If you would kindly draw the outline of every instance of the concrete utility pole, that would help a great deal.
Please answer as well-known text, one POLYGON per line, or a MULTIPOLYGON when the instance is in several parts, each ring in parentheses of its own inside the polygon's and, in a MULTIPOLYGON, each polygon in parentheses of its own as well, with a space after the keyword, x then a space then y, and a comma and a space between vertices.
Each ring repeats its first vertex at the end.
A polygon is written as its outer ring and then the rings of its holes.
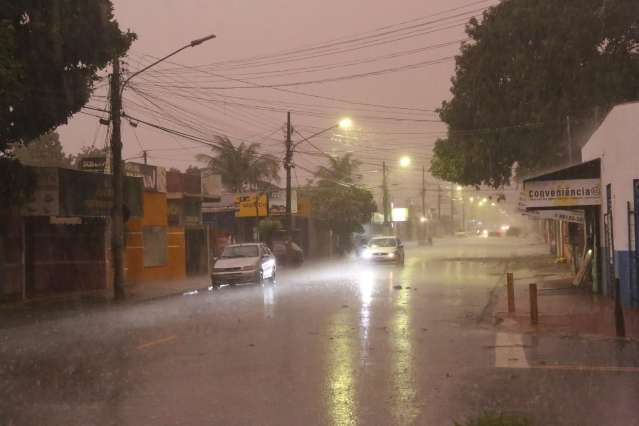
POLYGON ((293 149, 291 137, 291 113, 287 111, 287 137, 285 142, 286 150, 284 165, 286 172, 286 228, 290 237, 292 237, 292 201, 291 174, 293 154, 293 149))
POLYGON ((421 200, 422 205, 421 207, 422 213, 422 217, 426 219, 426 213, 425 198, 426 194, 425 179, 425 167, 426 166, 422 165, 422 181, 421 200))
POLYGON ((123 205, 123 181, 122 158, 121 123, 121 110, 122 106, 121 95, 122 95, 119 57, 117 55, 113 61, 113 73, 111 79, 111 113, 112 125, 111 146, 112 164, 111 168, 112 176, 113 204, 111 214, 111 224, 112 230, 111 241, 113 272, 113 282, 114 298, 117 300, 123 300, 126 296, 124 284, 124 267, 123 250, 124 240, 123 205))
POLYGON ((148 163, 148 159, 147 150, 144 150, 143 153, 143 160, 145 165, 149 164, 148 163))
POLYGON ((441 222, 441 207, 442 193, 442 189, 440 184, 438 184, 438 222, 442 223, 441 222))
POLYGON ((572 139, 571 124, 571 120, 569 114, 566 118, 566 126, 567 144, 569 165, 573 165, 573 144, 572 139))
POLYGON ((389 205, 389 198, 387 181, 387 177, 386 164, 384 160, 382 164, 383 168, 383 181, 382 185, 383 191, 383 206, 384 222, 384 226, 387 226, 389 223, 389 213, 388 209, 389 205))
POLYGON ((455 230, 455 212, 454 199, 455 195, 454 186, 451 186, 450 201, 451 217, 451 221, 452 231, 454 234, 455 230))
POLYGON ((124 282, 124 261, 123 257, 124 237, 123 204, 123 173, 121 132, 122 96, 125 88, 131 79, 186 49, 198 46, 215 38, 215 34, 194 40, 132 74, 125 80, 121 81, 119 57, 116 53, 113 62, 113 72, 111 80, 111 117, 112 129, 111 142, 113 203, 111 213, 111 231, 114 298, 120 300, 126 297, 124 282))

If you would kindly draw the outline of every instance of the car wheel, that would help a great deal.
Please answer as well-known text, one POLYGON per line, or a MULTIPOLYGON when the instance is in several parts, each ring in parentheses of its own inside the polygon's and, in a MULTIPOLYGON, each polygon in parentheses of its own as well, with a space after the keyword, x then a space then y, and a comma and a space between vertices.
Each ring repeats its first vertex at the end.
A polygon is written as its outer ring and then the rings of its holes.
POLYGON ((263 270, 259 270, 256 277, 256 284, 260 285, 263 284, 264 280, 264 274, 263 270))
POLYGON ((276 281, 276 269, 274 266, 271 277, 269 279, 271 283, 275 283, 276 281))

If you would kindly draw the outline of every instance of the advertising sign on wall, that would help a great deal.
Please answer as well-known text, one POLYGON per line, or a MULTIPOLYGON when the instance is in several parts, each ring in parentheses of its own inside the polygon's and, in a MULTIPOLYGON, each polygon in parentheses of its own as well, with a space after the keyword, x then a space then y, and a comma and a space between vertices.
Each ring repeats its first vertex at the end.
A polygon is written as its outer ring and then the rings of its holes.
MULTIPOLYGON (((240 195, 235 197, 236 213, 236 217, 256 217, 256 194, 248 194, 246 195, 240 195)), ((259 196, 259 202, 257 207, 257 211, 260 217, 266 217, 268 214, 268 195, 262 192, 259 196)))
POLYGON ((556 210, 538 210, 526 212, 525 214, 533 218, 542 219, 561 220, 567 222, 583 224, 585 223, 585 214, 583 211, 575 210, 556 210))
POLYGON ((524 198, 526 208, 544 208, 597 205, 601 205, 601 184, 600 179, 572 179, 568 180, 532 181, 524 182, 524 198))
MULTIPOLYGON (((270 214, 273 216, 282 216, 286 214, 286 191, 277 191, 269 193, 269 204, 270 214)), ((298 212, 297 193, 294 189, 291 192, 291 210, 292 214, 296 214, 298 212)))

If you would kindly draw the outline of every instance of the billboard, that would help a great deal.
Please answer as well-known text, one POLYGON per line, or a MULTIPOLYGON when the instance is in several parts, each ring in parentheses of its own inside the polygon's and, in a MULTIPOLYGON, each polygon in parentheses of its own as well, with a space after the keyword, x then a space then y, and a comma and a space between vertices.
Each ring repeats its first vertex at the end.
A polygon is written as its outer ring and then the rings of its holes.
POLYGON ((166 169, 159 167, 139 163, 129 162, 125 164, 126 176, 139 177, 143 179, 144 188, 146 191, 161 192, 166 192, 166 169))
POLYGON ((256 211, 260 217, 264 217, 268 216, 268 197, 266 193, 259 193, 259 202, 256 207, 256 194, 239 195, 235 197, 236 213, 236 217, 256 217, 256 211))
POLYGON ((104 173, 106 169, 107 159, 106 153, 101 155, 87 156, 81 157, 79 161, 80 165, 79 166, 80 170, 100 173, 104 173))
POLYGON ((393 222, 406 222, 408 219, 408 209, 406 208, 393 208, 391 212, 392 223, 393 222))
MULTIPOLYGON (((59 169, 60 199, 60 216, 89 216, 102 217, 110 215, 113 201, 113 195, 111 175, 92 173, 66 169, 59 169)), ((124 177, 124 203, 130 216, 139 217, 143 216, 143 185, 142 178, 124 177)))
MULTIPOLYGON (((284 216, 286 213, 286 191, 282 190, 269 193, 269 211, 271 216, 284 216)), ((293 189, 291 192, 291 213, 295 215, 298 211, 297 192, 293 189)))
POLYGON ((221 199, 222 187, 221 176, 214 174, 207 174, 204 171, 201 176, 201 191, 203 198, 208 198, 217 200, 221 199))
POLYGON ((601 184, 600 179, 570 179, 566 180, 534 181, 524 182, 524 202, 527 209, 534 208, 541 208, 564 207, 597 205, 601 205, 601 184))

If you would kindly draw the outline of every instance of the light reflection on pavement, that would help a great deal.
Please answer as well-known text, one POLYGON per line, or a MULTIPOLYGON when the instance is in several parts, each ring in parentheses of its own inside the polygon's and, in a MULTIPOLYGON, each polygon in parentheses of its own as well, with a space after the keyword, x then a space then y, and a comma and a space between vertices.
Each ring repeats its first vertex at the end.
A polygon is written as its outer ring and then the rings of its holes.
MULTIPOLYGON (((396 424, 448 425, 487 410, 524 412, 537 415, 537 424, 551 424, 560 417, 566 425, 597 426, 634 412, 639 390, 638 376, 612 371, 561 371, 549 369, 495 368, 497 338, 492 324, 478 321, 489 302, 489 292, 497 285, 512 256, 529 256, 544 252, 546 247, 521 240, 495 241, 436 241, 435 247, 407 247, 406 266, 372 265, 351 261, 323 262, 281 272, 276 285, 230 287, 186 297, 169 298, 145 303, 81 310, 47 318, 47 312, 31 312, 23 318, 5 316, 0 324, 0 424, 23 425, 46 424, 60 425, 221 424, 309 425, 396 424)), ((638 366, 636 344, 617 351, 611 343, 559 337, 523 337, 525 354, 530 365, 580 364, 638 366)), ((615 424, 635 425, 633 420, 615 424)))

